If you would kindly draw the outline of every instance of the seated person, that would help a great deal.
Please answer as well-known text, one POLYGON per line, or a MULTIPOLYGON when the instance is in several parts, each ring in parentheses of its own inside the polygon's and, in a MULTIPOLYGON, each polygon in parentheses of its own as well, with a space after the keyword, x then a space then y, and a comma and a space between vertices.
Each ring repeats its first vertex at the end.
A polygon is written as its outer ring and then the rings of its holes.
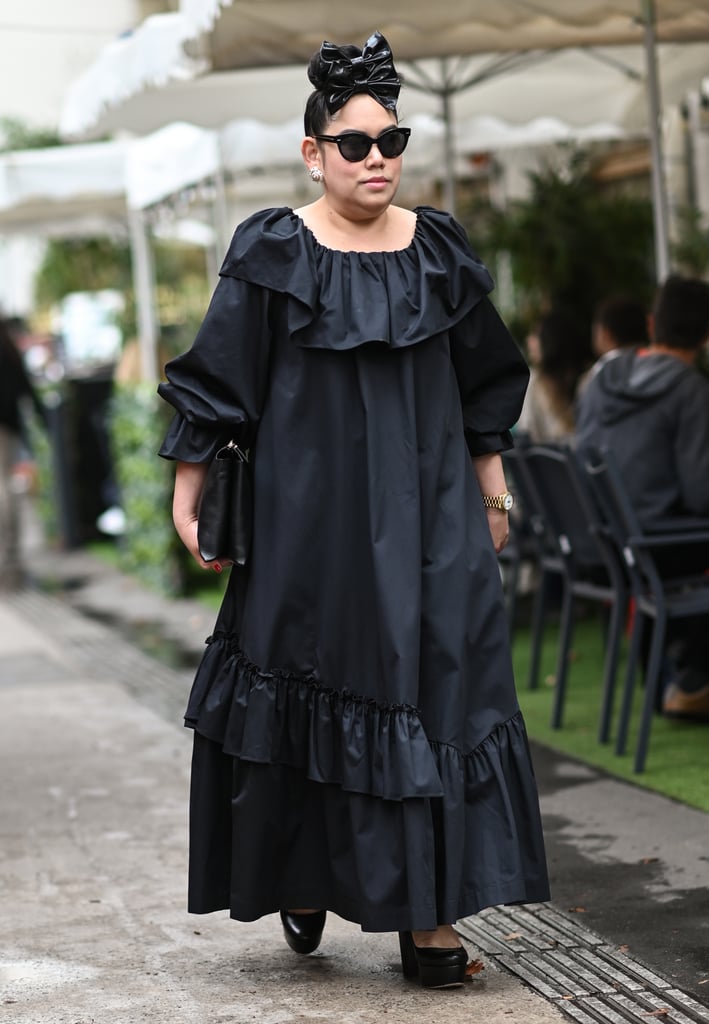
POLYGON ((575 317, 563 308, 556 308, 543 315, 536 330, 527 337, 528 354, 532 369, 522 411, 515 430, 533 443, 554 443, 571 441, 574 430, 574 401, 579 377, 588 365, 590 355, 589 340, 579 326, 575 317))
MULTIPOLYGON (((709 283, 676 275, 668 278, 657 294, 649 321, 650 345, 625 351, 602 367, 579 397, 577 408, 577 444, 579 448, 611 448, 639 517, 650 527, 653 521, 675 517, 709 517, 709 380, 695 366, 699 352, 709 338, 709 283)), ((677 646, 676 676, 665 692, 663 705, 665 714, 709 720, 709 621, 704 618, 687 621, 677 646)), ((709 570, 709 547, 702 552, 688 549, 686 567, 673 551, 672 564, 666 566, 667 575, 696 570, 701 557, 709 570)))
POLYGON ((634 299, 620 295, 604 300, 595 308, 592 326, 592 348, 597 359, 581 378, 577 390, 577 397, 581 394, 589 382, 607 362, 621 354, 624 349, 646 345, 648 341, 647 324, 647 313, 643 304, 634 299))

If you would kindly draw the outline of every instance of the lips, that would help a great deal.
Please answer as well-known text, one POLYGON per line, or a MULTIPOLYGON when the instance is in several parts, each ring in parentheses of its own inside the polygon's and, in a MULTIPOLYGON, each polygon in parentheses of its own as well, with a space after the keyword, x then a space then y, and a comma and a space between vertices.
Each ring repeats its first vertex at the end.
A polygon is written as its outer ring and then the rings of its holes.
POLYGON ((366 179, 365 184, 386 184, 388 181, 388 179, 384 177, 374 177, 369 179, 366 179))

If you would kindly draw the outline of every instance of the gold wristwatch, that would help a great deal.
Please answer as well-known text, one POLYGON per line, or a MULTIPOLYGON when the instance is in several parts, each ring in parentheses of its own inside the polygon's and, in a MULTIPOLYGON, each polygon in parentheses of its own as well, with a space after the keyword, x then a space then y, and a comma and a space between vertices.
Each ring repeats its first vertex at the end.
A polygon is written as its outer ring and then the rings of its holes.
POLYGON ((497 509, 507 512, 512 509, 514 502, 514 497, 510 492, 505 492, 501 494, 492 496, 486 495, 482 495, 483 504, 486 508, 497 509))

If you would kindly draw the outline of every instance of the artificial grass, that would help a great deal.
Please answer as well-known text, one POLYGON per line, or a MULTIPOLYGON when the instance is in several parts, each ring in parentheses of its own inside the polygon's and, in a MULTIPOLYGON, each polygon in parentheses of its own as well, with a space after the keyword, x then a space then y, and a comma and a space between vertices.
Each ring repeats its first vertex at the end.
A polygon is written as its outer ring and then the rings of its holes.
POLYGON ((638 774, 632 770, 642 695, 640 682, 637 687, 626 754, 619 756, 614 753, 615 731, 624 676, 624 661, 620 666, 617 680, 613 723, 610 741, 606 745, 598 742, 598 731, 604 652, 604 634, 600 618, 591 615, 577 622, 575 626, 562 727, 554 730, 550 725, 558 635, 556 624, 548 624, 545 633, 538 690, 528 690, 527 683, 531 638, 529 629, 522 626, 515 629, 513 640, 513 656, 519 697, 530 739, 645 788, 655 791, 709 813, 709 724, 669 720, 656 713, 652 725, 648 755, 644 772, 638 774))

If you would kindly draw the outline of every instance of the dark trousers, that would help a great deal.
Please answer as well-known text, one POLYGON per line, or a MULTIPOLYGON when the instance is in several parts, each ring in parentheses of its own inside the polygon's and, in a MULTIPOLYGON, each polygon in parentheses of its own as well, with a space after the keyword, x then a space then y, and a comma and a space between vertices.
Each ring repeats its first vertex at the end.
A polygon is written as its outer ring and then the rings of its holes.
MULTIPOLYGON (((671 670, 671 680, 684 691, 693 692, 709 685, 709 615, 704 614, 670 623, 667 651, 672 663, 671 670)), ((656 551, 656 560, 663 579, 679 579, 685 576, 696 578, 699 565, 707 567, 705 571, 709 580, 709 545, 691 545, 686 548, 673 549, 671 553, 662 550, 656 551)))

